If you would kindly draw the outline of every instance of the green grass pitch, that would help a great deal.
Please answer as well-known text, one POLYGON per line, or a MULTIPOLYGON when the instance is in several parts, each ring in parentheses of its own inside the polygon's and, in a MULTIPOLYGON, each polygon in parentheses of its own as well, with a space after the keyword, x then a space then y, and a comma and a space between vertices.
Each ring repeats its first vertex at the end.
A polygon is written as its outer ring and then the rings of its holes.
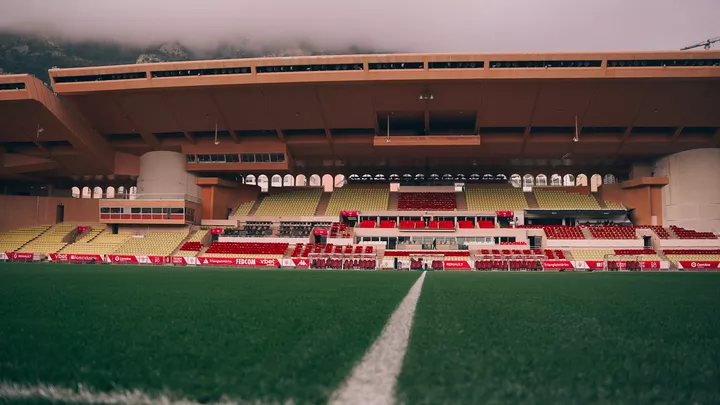
POLYGON ((548 273, 542 274, 514 273, 446 273, 429 273, 423 288, 399 384, 399 400, 412 404, 720 404, 720 274, 697 273, 629 274, 548 273))
MULTIPOLYGON (((49 264, 0 264, 0 381, 73 387, 80 383, 98 391, 135 389, 203 402, 217 402, 224 396, 241 401, 283 402, 290 399, 299 404, 324 404, 381 332, 391 313, 417 279, 419 273, 229 269, 49 264)), ((426 276, 397 389, 399 404, 719 404, 720 394, 720 274, 656 273, 652 274, 490 273, 431 272, 426 276)))
POLYGON ((0 380, 32 384, 41 383, 70 387, 80 384, 102 391, 137 388, 149 392, 170 391, 173 395, 203 402, 219 401, 223 395, 242 401, 280 402, 291 399, 298 403, 324 403, 379 334, 388 318, 417 278, 419 274, 262 270, 240 270, 128 267, 51 264, 0 264, 0 380))

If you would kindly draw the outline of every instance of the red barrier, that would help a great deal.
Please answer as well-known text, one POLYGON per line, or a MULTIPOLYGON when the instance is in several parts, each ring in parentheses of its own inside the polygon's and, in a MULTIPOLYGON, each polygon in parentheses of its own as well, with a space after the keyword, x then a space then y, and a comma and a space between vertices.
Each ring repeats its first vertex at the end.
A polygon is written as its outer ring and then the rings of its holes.
MULTIPOLYGON (((639 261, 641 269, 648 270, 658 270, 660 267, 660 261, 639 261)), ((584 261, 589 269, 598 269, 602 270, 604 267, 604 261, 584 261)), ((627 261, 617 261, 618 267, 620 269, 625 269, 627 261)))
POLYGON ((277 259, 251 258, 228 258, 206 257, 197 257, 198 264, 208 266, 216 265, 223 266, 246 267, 276 267, 280 266, 280 261, 277 259))
POLYGON ((13 261, 32 261, 35 259, 35 255, 33 253, 19 252, 8 252, 6 253, 8 260, 13 261))
POLYGON ((469 261, 463 260, 447 260, 445 261, 444 262, 444 266, 446 270, 449 269, 456 269, 471 270, 472 268, 468 262, 469 261))
POLYGON ((87 263, 95 260, 95 262, 102 263, 104 258, 100 255, 94 254, 66 254, 50 253, 49 256, 51 261, 67 262, 74 263, 87 263))
POLYGON ((108 258, 111 263, 118 264, 147 264, 160 265, 166 262, 165 257, 163 256, 141 256, 119 255, 109 255, 108 258))
POLYGON ((683 269, 692 270, 720 270, 720 261, 678 261, 679 268, 683 269))
POLYGON ((543 270, 569 270, 574 269, 573 263, 568 260, 543 260, 543 270))
POLYGON ((310 264, 310 263, 309 259, 303 259, 293 258, 292 261, 296 268, 309 268, 310 264))
POLYGON ((212 228, 211 230, 211 234, 218 235, 222 235, 224 231, 224 229, 222 228, 212 228))

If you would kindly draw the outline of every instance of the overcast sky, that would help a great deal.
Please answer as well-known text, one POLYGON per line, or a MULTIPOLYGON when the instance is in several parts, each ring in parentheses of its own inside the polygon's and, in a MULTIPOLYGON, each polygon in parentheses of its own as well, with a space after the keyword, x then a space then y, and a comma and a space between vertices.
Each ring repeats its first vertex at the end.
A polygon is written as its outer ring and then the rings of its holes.
POLYGON ((252 0, 1 0, 0 29, 53 32, 79 39, 105 39, 139 44, 176 40, 191 46, 211 46, 223 41, 238 42, 242 39, 255 44, 290 43, 304 41, 325 48, 340 48, 353 44, 373 47, 377 49, 416 52, 537 52, 675 49, 720 35, 720 0, 252 0))

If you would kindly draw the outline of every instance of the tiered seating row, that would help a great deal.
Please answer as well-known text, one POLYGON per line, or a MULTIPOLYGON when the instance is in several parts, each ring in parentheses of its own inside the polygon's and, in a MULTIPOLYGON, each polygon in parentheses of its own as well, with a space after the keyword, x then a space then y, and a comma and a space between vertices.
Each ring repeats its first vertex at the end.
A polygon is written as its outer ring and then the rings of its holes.
POLYGON ((692 230, 684 229, 684 228, 672 225, 670 227, 673 232, 677 235, 679 239, 718 239, 718 236, 710 232, 701 232, 692 230))
POLYGON ((15 251, 33 239, 34 239, 50 228, 50 226, 35 226, 37 227, 24 228, 1 233, 0 234, 0 252, 11 252, 15 251))
POLYGON ((430 210, 451 211, 456 209, 457 207, 456 197, 454 193, 400 193, 398 200, 398 210, 430 210))
POLYGON ((631 226, 591 226, 587 227, 591 234, 593 238, 598 239, 637 239, 635 227, 631 226))
POLYGON ((671 235, 665 228, 661 226, 643 225, 641 226, 636 226, 636 228, 641 229, 650 229, 655 232, 660 239, 671 239, 671 235))
POLYGON ((511 188, 468 188, 466 192, 466 198, 468 209, 472 211, 487 211, 510 210, 521 211, 528 208, 528 203, 521 189, 511 188))
POLYGON ((168 256, 177 248, 188 235, 188 231, 182 231, 178 232, 153 232, 149 233, 143 237, 134 237, 129 239, 115 251, 112 253, 120 255, 149 256, 168 256))
POLYGON ((20 252, 46 254, 58 252, 68 244, 63 241, 77 226, 73 224, 57 224, 37 238, 18 250, 20 252))
POLYGON ((522 225, 518 228, 537 229, 543 229, 549 239, 571 239, 576 240, 585 239, 584 235, 579 227, 575 227, 558 225, 522 225))
POLYGON ((307 190, 300 190, 286 191, 279 194, 270 195, 264 198, 254 215, 258 216, 309 216, 314 215, 322 194, 322 189, 309 189, 307 190))
POLYGON ((597 201, 594 197, 582 194, 542 188, 535 188, 533 192, 540 208, 543 209, 565 209, 572 210, 576 209, 595 210, 601 209, 597 201))
POLYGON ((325 213, 325 215, 334 216, 339 215, 341 211, 345 210, 366 211, 384 211, 388 209, 389 193, 389 188, 363 188, 343 187, 333 191, 325 213))

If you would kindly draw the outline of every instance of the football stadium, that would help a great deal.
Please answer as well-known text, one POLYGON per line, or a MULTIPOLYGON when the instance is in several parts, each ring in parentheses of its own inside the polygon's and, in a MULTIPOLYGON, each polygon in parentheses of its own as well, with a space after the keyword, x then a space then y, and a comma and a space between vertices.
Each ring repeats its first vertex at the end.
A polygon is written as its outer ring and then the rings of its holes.
POLYGON ((241 59, 50 69, 50 86, 30 75, 0 75, 0 400, 9 403, 161 404, 628 404, 720 404, 720 274, 720 51, 515 54, 399 54, 241 59))

